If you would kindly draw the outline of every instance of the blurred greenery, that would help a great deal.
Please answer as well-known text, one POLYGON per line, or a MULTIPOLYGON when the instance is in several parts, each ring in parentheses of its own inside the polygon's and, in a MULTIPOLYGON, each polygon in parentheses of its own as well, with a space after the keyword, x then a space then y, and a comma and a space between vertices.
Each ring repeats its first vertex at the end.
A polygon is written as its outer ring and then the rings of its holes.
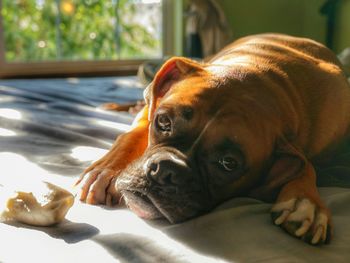
POLYGON ((161 56, 162 44, 161 33, 162 15, 161 1, 151 1, 133 0, 13 0, 2 0, 2 13, 4 29, 5 47, 5 56, 7 61, 35 61, 58 60, 99 60, 122 59, 153 58, 161 56))

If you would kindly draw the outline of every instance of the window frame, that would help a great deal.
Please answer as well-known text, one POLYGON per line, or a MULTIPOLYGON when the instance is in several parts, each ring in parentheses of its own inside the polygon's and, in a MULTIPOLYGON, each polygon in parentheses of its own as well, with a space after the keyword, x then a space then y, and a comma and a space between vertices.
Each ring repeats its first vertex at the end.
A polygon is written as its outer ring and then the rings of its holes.
MULTIPOLYGON (((147 59, 113 60, 95 60, 91 61, 87 60, 67 61, 18 62, 6 62, 5 57, 5 49, 2 16, 0 11, 0 78, 8 78, 43 77, 77 76, 117 75, 135 75, 139 66, 147 59)), ((180 55, 181 51, 181 42, 173 40, 181 38, 178 28, 182 26, 182 0, 163 0, 162 6, 163 24, 163 48, 162 52, 163 56, 180 55)), ((0 0, 0 10, 2 10, 2 1, 0 0)))

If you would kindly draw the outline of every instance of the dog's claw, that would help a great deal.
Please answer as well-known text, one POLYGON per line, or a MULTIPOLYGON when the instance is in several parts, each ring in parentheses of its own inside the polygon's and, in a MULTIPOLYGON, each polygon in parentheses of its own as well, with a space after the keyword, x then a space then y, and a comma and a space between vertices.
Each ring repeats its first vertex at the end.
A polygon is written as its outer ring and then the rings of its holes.
POLYGON ((117 205, 122 205, 122 197, 121 193, 117 191, 115 184, 116 182, 117 176, 115 176, 110 182, 110 183, 106 191, 106 205, 111 207, 117 205))
POLYGON ((276 219, 274 221, 275 224, 278 225, 282 224, 286 219, 289 215, 290 214, 290 210, 284 210, 280 216, 276 219))
MULTIPOLYGON (((324 230, 323 232, 323 228, 322 226, 318 226, 316 231, 311 241, 312 244, 316 244, 320 241, 321 237, 322 235, 323 237, 324 230)), ((323 238, 322 236, 322 240, 324 240, 323 238)))
POLYGON ((300 237, 307 233, 307 232, 309 229, 311 225, 312 224, 310 220, 304 220, 302 224, 299 229, 298 228, 295 232, 295 235, 298 237, 300 237))
POLYGON ((96 181, 98 175, 97 171, 93 171, 95 170, 92 171, 85 175, 85 177, 80 179, 79 180, 76 184, 76 185, 81 184, 81 186, 79 196, 80 201, 84 201, 86 200, 89 193, 90 188, 92 184, 96 181))

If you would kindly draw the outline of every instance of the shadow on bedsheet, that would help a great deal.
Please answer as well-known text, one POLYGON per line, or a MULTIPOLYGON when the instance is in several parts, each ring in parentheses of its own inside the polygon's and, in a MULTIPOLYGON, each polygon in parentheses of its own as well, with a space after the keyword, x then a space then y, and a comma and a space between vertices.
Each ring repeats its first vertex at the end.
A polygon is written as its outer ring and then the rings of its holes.
POLYGON ((45 227, 40 227, 32 226, 20 223, 15 223, 9 222, 5 223, 5 224, 20 228, 30 229, 43 232, 53 238, 58 239, 63 239, 66 243, 71 244, 83 241, 91 238, 99 233, 99 230, 95 227, 86 223, 76 223, 66 220, 55 226, 45 227))
POLYGON ((94 237, 93 240, 102 246, 116 259, 122 262, 175 262, 184 262, 184 260, 178 259, 172 257, 168 250, 163 248, 157 244, 151 239, 144 237, 140 238, 140 236, 124 233, 119 234, 109 235, 102 235, 94 237))
POLYGON ((332 155, 327 158, 321 160, 317 160, 315 164, 315 168, 317 175, 317 185, 321 187, 325 187, 329 186, 350 188, 350 136, 348 139, 343 141, 337 148, 337 149, 332 155))

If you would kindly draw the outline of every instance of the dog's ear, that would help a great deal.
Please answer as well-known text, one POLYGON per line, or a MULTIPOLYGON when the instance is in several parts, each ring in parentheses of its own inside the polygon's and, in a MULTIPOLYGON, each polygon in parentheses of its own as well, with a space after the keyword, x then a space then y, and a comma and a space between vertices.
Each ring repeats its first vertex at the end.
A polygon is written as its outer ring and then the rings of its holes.
POLYGON ((282 186, 294 179, 300 176, 304 170, 306 166, 307 161, 304 155, 292 145, 288 143, 282 143, 277 146, 271 158, 270 166, 266 170, 263 180, 258 188, 254 189, 250 194, 250 196, 254 197, 268 201, 273 201, 276 197, 280 190, 282 186))
POLYGON ((196 71, 203 70, 203 67, 199 63, 187 58, 181 57, 173 57, 164 63, 160 69, 155 76, 153 82, 145 89, 144 95, 146 102, 149 106, 149 119, 151 119, 154 111, 160 98, 162 98, 170 89, 173 84, 181 79, 185 76, 196 71))

